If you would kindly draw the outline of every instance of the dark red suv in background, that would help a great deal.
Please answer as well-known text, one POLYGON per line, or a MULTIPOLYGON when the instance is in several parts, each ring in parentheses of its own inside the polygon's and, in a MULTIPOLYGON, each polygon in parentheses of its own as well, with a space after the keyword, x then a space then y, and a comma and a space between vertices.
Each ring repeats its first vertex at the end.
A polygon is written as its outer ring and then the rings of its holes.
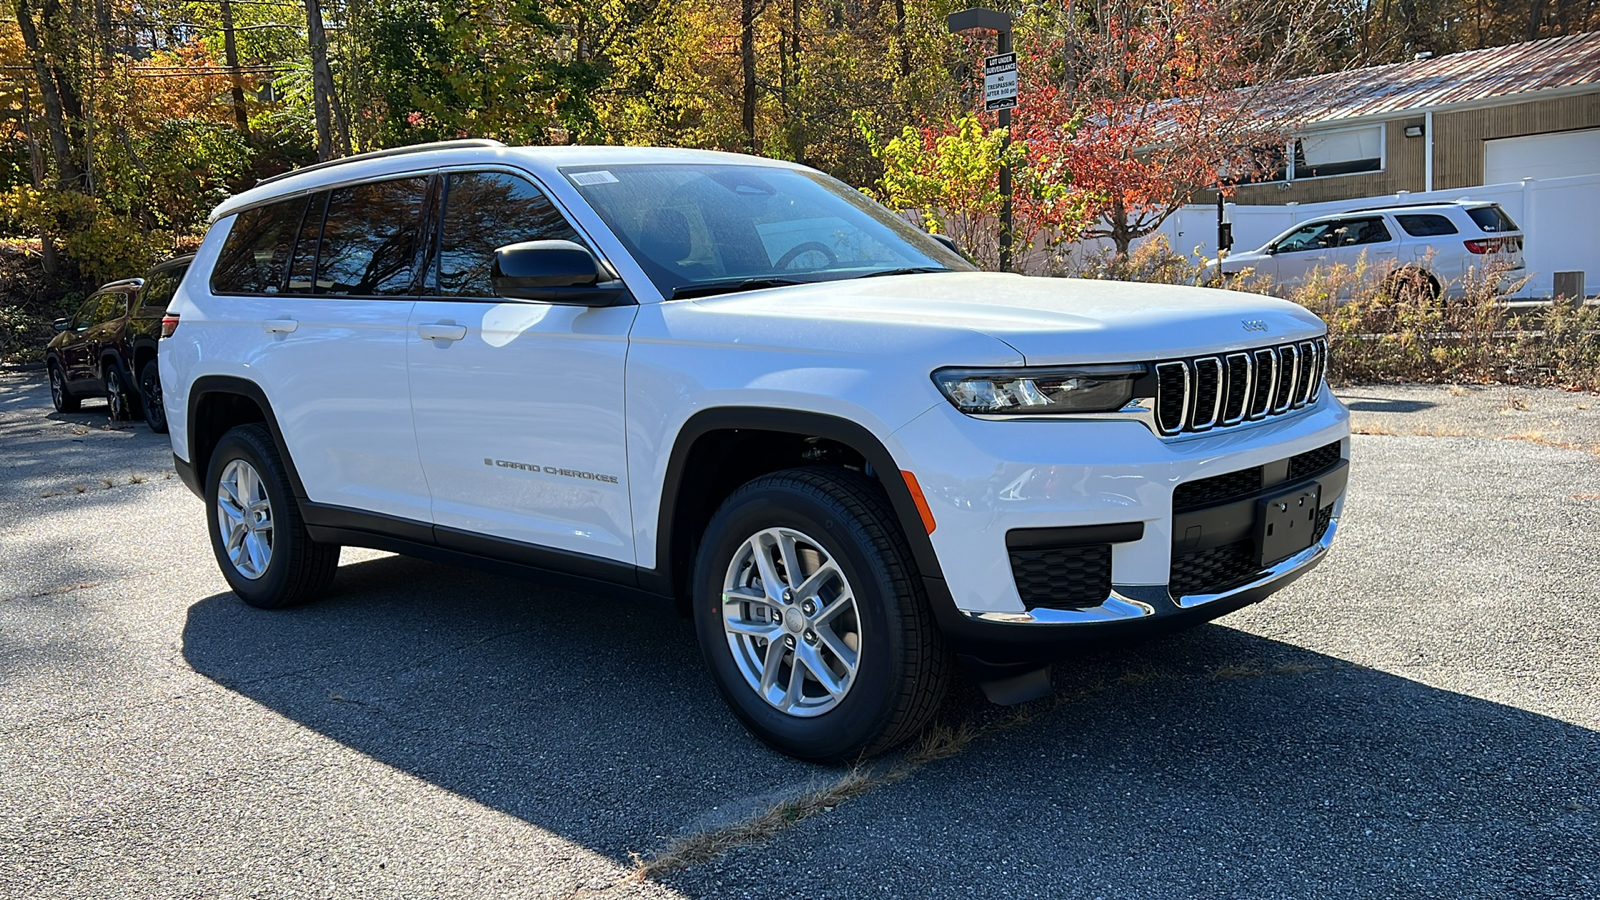
POLYGON ((56 320, 57 335, 46 347, 46 360, 54 408, 61 412, 76 412, 83 398, 107 398, 111 419, 125 420, 142 414, 153 431, 164 434, 167 430, 156 360, 163 316, 194 256, 190 255, 162 262, 151 269, 144 278, 131 278, 109 283, 90 296, 72 317, 56 320))

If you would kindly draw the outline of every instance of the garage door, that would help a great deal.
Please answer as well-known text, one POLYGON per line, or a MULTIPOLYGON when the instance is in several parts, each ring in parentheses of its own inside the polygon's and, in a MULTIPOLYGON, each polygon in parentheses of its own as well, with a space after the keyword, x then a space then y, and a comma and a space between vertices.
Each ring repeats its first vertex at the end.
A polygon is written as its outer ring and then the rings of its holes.
POLYGON ((1485 185, 1519 181, 1525 178, 1547 179, 1600 173, 1600 129, 1583 130, 1485 141, 1485 185))

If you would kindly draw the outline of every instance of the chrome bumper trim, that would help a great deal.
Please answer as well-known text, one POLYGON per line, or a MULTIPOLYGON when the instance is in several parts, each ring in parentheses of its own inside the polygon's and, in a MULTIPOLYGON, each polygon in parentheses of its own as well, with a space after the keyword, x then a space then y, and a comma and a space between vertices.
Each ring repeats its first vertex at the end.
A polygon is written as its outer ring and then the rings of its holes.
MULTIPOLYGON (((1097 623, 1135 620, 1154 616, 1157 610, 1150 604, 1132 597, 1114 587, 1110 596, 1100 606, 1084 609, 1057 609, 1043 608, 1018 612, 979 612, 961 611, 962 615, 972 621, 991 624, 1031 625, 1085 625, 1097 623)), ((1329 552, 1338 527, 1339 517, 1333 517, 1321 539, 1313 546, 1271 567, 1260 577, 1246 584, 1215 594, 1188 595, 1170 600, 1178 608, 1186 611, 1258 589, 1319 561, 1329 552)))

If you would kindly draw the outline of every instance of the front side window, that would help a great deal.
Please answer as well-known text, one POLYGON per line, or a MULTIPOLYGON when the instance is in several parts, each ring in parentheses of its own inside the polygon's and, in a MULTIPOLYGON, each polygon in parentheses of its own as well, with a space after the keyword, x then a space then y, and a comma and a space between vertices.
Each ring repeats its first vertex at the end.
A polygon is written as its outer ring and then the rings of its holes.
POLYGON ((217 294, 275 294, 282 291, 290 255, 306 204, 305 197, 298 197, 243 211, 236 215, 211 277, 211 291, 217 294))
POLYGON ((81 332, 87 330, 94 321, 95 313, 100 303, 100 295, 91 297, 82 304, 73 318, 72 327, 74 331, 81 332))
POLYGON ((1395 217, 1406 234, 1416 237, 1442 236, 1456 234, 1458 230, 1446 216, 1427 214, 1400 214, 1395 217))
POLYGON ((1327 248, 1334 245, 1335 236, 1332 231, 1341 223, 1335 221, 1306 224, 1277 240, 1274 245, 1275 252, 1284 253, 1327 248))
POLYGON ((821 173, 754 165, 691 163, 568 167, 561 170, 627 249, 666 298, 681 297, 781 283, 819 282, 910 270, 922 271, 973 270, 970 264, 903 219, 853 189, 821 173))
POLYGON ((580 236, 539 188, 524 178, 501 172, 451 173, 446 182, 438 252, 430 289, 440 297, 495 297, 491 282, 494 251, 503 246, 532 240, 567 240, 582 243, 580 236))

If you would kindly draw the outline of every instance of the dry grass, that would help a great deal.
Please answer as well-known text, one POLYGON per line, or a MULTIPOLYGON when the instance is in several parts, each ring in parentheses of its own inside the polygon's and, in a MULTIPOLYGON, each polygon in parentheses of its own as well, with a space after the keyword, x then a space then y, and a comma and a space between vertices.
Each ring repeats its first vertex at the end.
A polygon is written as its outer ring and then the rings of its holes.
MULTIPOLYGON (((1235 289, 1281 295, 1311 310, 1328 322, 1330 343, 1330 377, 1335 383, 1408 381, 1449 384, 1512 384, 1600 391, 1600 307, 1562 299, 1533 311, 1510 309, 1506 297, 1522 286, 1518 283, 1501 292, 1504 270, 1474 271, 1458 285, 1462 296, 1448 300, 1427 298, 1426 293, 1398 288, 1390 270, 1362 263, 1317 270, 1291 289, 1254 276, 1235 279, 1227 285, 1235 289)), ((1082 277, 1175 284, 1203 284, 1203 271, 1158 239, 1147 242, 1126 257, 1095 260, 1070 274, 1082 277)))

